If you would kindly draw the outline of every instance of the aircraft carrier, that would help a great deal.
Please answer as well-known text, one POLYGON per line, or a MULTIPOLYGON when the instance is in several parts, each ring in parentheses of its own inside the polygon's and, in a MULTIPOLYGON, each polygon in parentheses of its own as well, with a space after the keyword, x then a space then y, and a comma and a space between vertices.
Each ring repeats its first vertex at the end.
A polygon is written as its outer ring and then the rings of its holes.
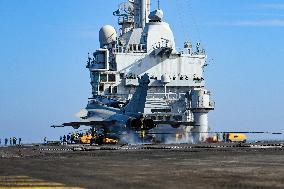
POLYGON ((77 115, 81 120, 77 122, 63 124, 77 128, 82 125, 93 127, 98 124, 115 122, 119 120, 127 126, 128 120, 134 118, 124 112, 134 102, 144 109, 137 114, 142 117, 144 121, 149 119, 158 124, 150 132, 162 143, 156 144, 101 145, 75 144, 62 145, 58 143, 6 146, 0 147, 0 189, 21 189, 25 188, 50 189, 78 189, 91 188, 118 189, 133 188, 138 189, 151 188, 162 189, 166 188, 173 189, 181 188, 208 189, 280 189, 284 188, 284 142, 227 143, 223 142, 209 143, 202 142, 208 138, 209 129, 208 124, 208 112, 214 109, 214 103, 210 99, 211 94, 205 87, 204 69, 207 67, 205 51, 200 43, 194 45, 188 41, 183 42, 184 48, 180 50, 176 47, 173 33, 169 25, 163 18, 163 11, 159 9, 151 11, 150 6, 150 0, 130 0, 119 5, 119 9, 112 13, 118 18, 119 30, 107 25, 102 27, 99 33, 100 37, 100 47, 94 52, 89 54, 87 66, 90 72, 92 95, 86 108, 80 111, 77 115), (146 98, 140 102, 141 96, 136 94, 147 92, 146 98), (182 137, 175 138, 177 133, 182 133, 182 137), (168 133, 165 135, 158 135, 154 133, 168 133), (178 144, 166 144, 174 141, 178 144))
MULTIPOLYGON (((129 0, 120 4, 118 8, 112 14, 118 18, 118 28, 108 25, 103 26, 99 32, 99 38, 100 46, 95 52, 89 53, 87 64, 90 74, 92 90, 92 95, 86 108, 81 110, 77 115, 81 120, 81 122, 68 124, 77 128, 81 125, 97 126, 89 122, 108 121, 114 121, 110 119, 105 119, 110 113, 101 113, 108 107, 121 108, 127 104, 132 97, 139 84, 139 79, 146 73, 149 77, 149 87, 147 93, 147 98, 143 105, 143 110, 138 113, 143 113, 143 119, 152 120, 155 126, 145 126, 151 129, 151 133, 174 133, 166 136, 156 134, 154 139, 163 142, 169 141, 178 134, 181 134, 180 140, 184 142, 194 142, 205 141, 208 135, 208 112, 214 109, 214 102, 210 100, 211 93, 205 87, 204 71, 207 65, 205 50, 199 42, 195 46, 189 41, 185 41, 181 50, 176 47, 174 35, 169 24, 163 19, 164 13, 159 7, 155 10, 151 10, 151 0, 129 0)), ((127 126, 130 121, 124 124, 127 126)))

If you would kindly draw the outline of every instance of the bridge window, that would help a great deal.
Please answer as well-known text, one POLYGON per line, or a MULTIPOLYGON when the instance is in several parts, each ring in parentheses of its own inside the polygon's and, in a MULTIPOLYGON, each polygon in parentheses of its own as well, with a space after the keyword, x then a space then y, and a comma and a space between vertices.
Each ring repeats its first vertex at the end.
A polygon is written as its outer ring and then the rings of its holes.
POLYGON ((108 77, 108 81, 111 82, 115 82, 116 81, 116 77, 115 74, 109 74, 108 77))
POLYGON ((154 113, 161 112, 165 112, 166 113, 171 112, 171 109, 151 109, 151 112, 154 113))
POLYGON ((129 46, 129 50, 132 51, 133 51, 133 47, 131 43, 129 46))
POLYGON ((100 77, 100 81, 103 82, 107 82, 107 74, 101 74, 100 77))
POLYGON ((104 84, 100 84, 99 89, 99 91, 102 91, 100 92, 104 91, 104 84))
POLYGON ((117 86, 114 86, 112 91, 113 93, 117 93, 117 86))

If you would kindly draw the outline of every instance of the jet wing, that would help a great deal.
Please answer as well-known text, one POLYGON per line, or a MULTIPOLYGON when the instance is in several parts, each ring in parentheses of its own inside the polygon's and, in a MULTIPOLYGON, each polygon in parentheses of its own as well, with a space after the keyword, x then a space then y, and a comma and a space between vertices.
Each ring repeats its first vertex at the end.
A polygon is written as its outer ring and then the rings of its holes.
POLYGON ((80 122, 71 122, 63 123, 62 125, 56 126, 54 125, 50 127, 54 127, 52 128, 61 127, 65 127, 70 126, 74 128, 78 128, 77 129, 81 126, 91 126, 89 127, 98 126, 106 127, 111 125, 115 123, 115 121, 113 120, 110 121, 96 121, 80 122))

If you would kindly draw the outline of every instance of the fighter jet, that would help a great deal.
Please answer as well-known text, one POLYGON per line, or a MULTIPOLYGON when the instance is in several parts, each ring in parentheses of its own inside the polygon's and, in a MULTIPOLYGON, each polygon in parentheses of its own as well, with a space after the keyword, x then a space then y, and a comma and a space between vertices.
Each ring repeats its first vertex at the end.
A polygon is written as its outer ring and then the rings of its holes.
POLYGON ((64 123, 59 126, 51 126, 54 127, 60 127, 71 126, 77 130, 80 126, 89 126, 93 128, 102 128, 108 132, 116 132, 126 130, 135 130, 133 131, 150 130, 156 126, 152 119, 145 118, 143 114, 144 112, 145 105, 148 87, 149 82, 150 84, 149 76, 146 74, 139 79, 139 85, 132 98, 125 106, 120 109, 111 107, 103 103, 98 100, 93 100, 93 102, 88 104, 87 108, 80 111, 77 116, 81 118, 81 122, 72 122, 64 123))
POLYGON ((160 121, 155 121, 150 118, 144 117, 144 111, 147 94, 148 86, 150 82, 149 77, 146 73, 140 78, 138 78, 139 85, 134 93, 132 98, 124 107, 120 108, 116 108, 108 106, 104 103, 97 99, 95 99, 90 103, 88 104, 87 108, 80 111, 76 116, 81 118, 81 121, 77 122, 72 122, 64 123, 59 126, 50 126, 53 127, 63 127, 70 126, 77 130, 81 126, 90 126, 93 132, 96 129, 103 129, 105 133, 113 133, 117 134, 130 131, 134 132, 139 131, 148 131, 154 128, 159 124, 168 124, 174 126, 186 125, 187 127, 194 124, 190 122, 182 122, 160 121))

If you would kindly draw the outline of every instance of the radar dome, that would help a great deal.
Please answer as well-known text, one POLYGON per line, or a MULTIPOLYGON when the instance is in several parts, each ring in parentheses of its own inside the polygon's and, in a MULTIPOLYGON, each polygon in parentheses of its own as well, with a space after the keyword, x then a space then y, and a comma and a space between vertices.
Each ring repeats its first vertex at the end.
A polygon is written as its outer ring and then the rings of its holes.
POLYGON ((161 22, 161 21, 163 18, 163 11, 161 10, 156 10, 152 12, 151 12, 149 16, 148 16, 151 21, 156 21, 161 22))
POLYGON ((106 25, 102 27, 99 32, 99 36, 100 46, 103 47, 103 46, 111 43, 115 41, 117 36, 117 34, 115 28, 109 25, 106 25))

